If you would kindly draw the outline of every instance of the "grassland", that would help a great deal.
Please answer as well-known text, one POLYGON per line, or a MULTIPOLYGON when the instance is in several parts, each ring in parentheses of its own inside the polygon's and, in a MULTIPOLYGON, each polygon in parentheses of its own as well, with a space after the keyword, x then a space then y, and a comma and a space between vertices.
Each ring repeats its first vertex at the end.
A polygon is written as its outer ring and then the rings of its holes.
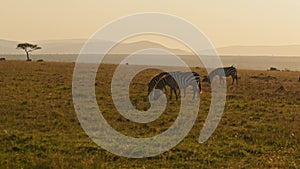
MULTIPOLYGON (((201 96, 201 107, 195 124, 187 137, 173 149, 158 156, 142 159, 132 159, 113 155, 95 144, 85 133, 78 122, 72 101, 72 76, 74 64, 70 63, 33 62, 15 61, 1 61, 0 67, 0 168, 300 168, 300 138, 299 134, 300 114, 300 82, 298 82, 299 72, 280 72, 239 70, 240 81, 238 85, 228 85, 228 95, 224 114, 217 129, 207 142, 199 145, 198 138, 210 105, 210 86, 204 82, 203 86, 204 92, 201 96)), ((155 135, 165 130, 172 125, 178 114, 178 101, 173 100, 168 102, 168 107, 165 113, 156 120, 148 124, 139 124, 128 121, 115 110, 110 94, 110 79, 104 77, 110 77, 116 67, 115 65, 104 65, 98 72, 96 87, 96 95, 99 106, 108 122, 117 130, 127 135, 138 137, 146 137, 155 135)), ((139 73, 132 81, 130 91, 131 102, 140 110, 146 110, 149 106, 146 90, 149 79, 159 71, 150 70, 139 73)), ((193 69, 202 75, 207 75, 203 69, 193 69)))

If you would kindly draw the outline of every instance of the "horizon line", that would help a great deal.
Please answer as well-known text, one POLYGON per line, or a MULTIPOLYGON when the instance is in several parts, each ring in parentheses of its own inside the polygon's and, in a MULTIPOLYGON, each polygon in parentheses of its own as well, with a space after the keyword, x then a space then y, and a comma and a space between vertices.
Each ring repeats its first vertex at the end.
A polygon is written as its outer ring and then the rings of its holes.
MULTIPOLYGON (((234 44, 222 45, 214 48, 218 48, 235 47, 275 47, 292 46, 300 46, 300 44, 296 43, 288 43, 284 44, 234 44)), ((22 43, 29 42, 27 43, 34 42, 32 43, 47 41, 59 41, 76 40, 83 40, 87 41, 90 39, 88 38, 64 38, 60 39, 56 38, 54 39, 50 39, 32 40, 26 40, 28 41, 22 40, 18 40, 8 39, 0 38, 0 40, 7 41, 9 41, 18 43, 22 43)), ((143 40, 139 41, 133 42, 130 43, 143 42, 151 42, 156 43, 162 45, 161 43, 152 41, 150 40, 143 40)), ((95 39, 93 40, 109 41, 113 42, 114 41, 102 39, 95 39)), ((209 49, 204 49, 207 50, 211 50, 209 49)))

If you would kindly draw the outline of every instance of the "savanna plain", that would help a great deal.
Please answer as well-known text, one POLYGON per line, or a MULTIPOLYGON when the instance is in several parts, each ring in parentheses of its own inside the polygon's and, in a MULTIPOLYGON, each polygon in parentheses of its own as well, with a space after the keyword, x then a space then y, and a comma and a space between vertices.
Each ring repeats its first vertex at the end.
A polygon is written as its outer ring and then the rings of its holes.
MULTIPOLYGON (((0 168, 95 168, 296 168, 300 168, 300 138, 299 134, 300 114, 300 91, 299 72, 293 72, 246 70, 238 70, 239 84, 231 84, 231 79, 227 78, 227 97, 225 109, 219 125, 211 137, 204 143, 198 143, 198 139, 209 109, 211 97, 211 89, 208 83, 202 82, 203 93, 201 95, 199 112, 195 124, 185 139, 169 151, 157 156, 139 159, 134 159, 117 156, 103 149, 93 142, 81 127, 75 112, 72 99, 72 78, 74 63, 43 62, 7 61, 0 61, 0 168)), ((98 70, 95 86, 98 105, 109 124, 118 131, 126 135, 134 137, 147 137, 154 136, 168 129, 175 121, 179 111, 180 101, 168 100, 167 107, 162 115, 153 122, 145 124, 131 122, 118 113, 112 101, 110 88, 111 78, 117 65, 103 64, 98 70)), ((154 69, 150 69, 138 73, 132 81, 130 87, 130 96, 132 104, 139 110, 147 110, 150 105, 147 94, 147 84, 152 77, 161 71, 154 69)), ((207 72, 201 68, 192 68, 203 77, 207 72)), ((191 94, 192 88, 186 89, 191 94)), ((193 99, 186 95, 187 99, 193 99)))

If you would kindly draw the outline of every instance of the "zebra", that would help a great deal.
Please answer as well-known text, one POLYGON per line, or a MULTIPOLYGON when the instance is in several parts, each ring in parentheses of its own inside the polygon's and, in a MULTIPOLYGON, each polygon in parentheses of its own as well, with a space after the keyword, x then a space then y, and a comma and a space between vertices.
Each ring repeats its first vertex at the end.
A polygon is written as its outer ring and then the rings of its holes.
MULTIPOLYGON (((161 73, 152 78, 148 84, 148 97, 152 91, 160 79, 164 76, 165 76, 170 74, 167 72, 161 72, 161 73)), ((166 92, 167 91, 165 87, 163 88, 166 92)))
MULTIPOLYGON (((193 88, 194 92, 194 94, 193 99, 195 95, 195 94, 197 91, 201 93, 202 91, 201 84, 200 75, 198 73, 194 72, 192 72, 193 75, 195 79, 193 80, 195 80, 197 84, 199 89, 196 88, 198 87, 193 88)), ((184 92, 184 98, 186 94, 186 88, 190 85, 181 85, 184 92)), ((189 76, 191 75, 190 72, 181 72, 184 73, 189 76)), ((194 86, 192 81, 190 84, 192 86, 194 86)), ((179 89, 179 93, 178 95, 180 94, 180 90, 179 89)))
POLYGON ((169 86, 170 88, 170 99, 172 99, 172 91, 173 91, 176 97, 176 100, 178 100, 179 92, 178 95, 176 89, 178 89, 183 90, 184 94, 185 97, 186 93, 186 89, 188 86, 192 86, 194 91, 193 100, 195 97, 196 92, 197 94, 198 95, 201 91, 201 87, 200 76, 198 73, 194 72, 170 72, 169 75, 162 77, 159 81, 155 87, 155 89, 159 89, 154 92, 154 100, 156 100, 160 97, 162 93, 161 92, 165 86, 169 86))
POLYGON ((236 80, 236 84, 238 84, 238 79, 237 72, 236 68, 232 66, 228 67, 226 67, 218 68, 209 73, 209 83, 211 83, 211 82, 215 76, 219 76, 220 80, 220 82, 224 82, 224 79, 222 78, 230 76, 232 77, 232 83, 233 85, 235 80, 236 80))

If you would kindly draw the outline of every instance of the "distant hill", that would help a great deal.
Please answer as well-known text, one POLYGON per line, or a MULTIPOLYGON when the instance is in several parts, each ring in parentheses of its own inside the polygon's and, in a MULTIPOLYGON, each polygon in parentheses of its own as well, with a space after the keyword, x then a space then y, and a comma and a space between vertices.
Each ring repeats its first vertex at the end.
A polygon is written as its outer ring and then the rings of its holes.
POLYGON ((218 53, 221 55, 235 55, 254 56, 300 56, 300 45, 284 45, 280 46, 231 46, 219 48, 217 48, 218 53))
POLYGON ((190 55, 190 53, 186 51, 178 49, 176 49, 168 48, 158 43, 156 43, 148 41, 140 41, 138 42, 128 43, 124 43, 115 47, 112 49, 112 53, 117 54, 125 54, 137 52, 137 51, 149 48, 161 49, 172 52, 177 55, 190 55))
MULTIPOLYGON (((86 42, 86 40, 84 39, 72 39, 70 40, 49 40, 45 41, 29 42, 30 43, 37 44, 42 47, 42 50, 39 50, 33 53, 38 54, 78 54, 86 42)), ((164 46, 160 44, 148 41, 138 41, 140 42, 127 43, 123 43, 119 44, 113 48, 110 52, 112 54, 126 54, 136 52, 136 51, 148 48, 157 48, 162 49, 173 52, 173 53, 181 55, 188 55, 189 53, 183 50, 177 49, 171 49, 164 46)), ((24 52, 20 50, 16 50, 16 45, 21 42, 12 41, 4 40, 0 40, 0 54, 21 54, 24 52)), ((91 45, 94 46, 94 45, 98 47, 104 47, 106 48, 112 45, 114 45, 114 42, 110 41, 100 40, 93 40, 91 45)))
POLYGON ((0 38, 0 54, 20 54, 24 52, 17 50, 16 51, 17 44, 20 42, 5 40, 1 40, 0 38))
MULTIPOLYGON (((220 55, 248 56, 300 56, 300 45, 288 45, 284 46, 231 46, 219 48, 216 49, 220 55)), ((42 47, 42 50, 36 51, 35 54, 78 54, 85 43, 87 39, 69 39, 65 40, 50 40, 33 42, 31 43, 37 44, 42 47)), ((178 55, 189 55, 190 53, 186 51, 178 49, 174 49, 168 48, 158 43, 147 41, 138 41, 140 42, 126 43, 122 43, 113 48, 111 51, 112 54, 126 54, 135 52, 142 49, 149 48, 157 48, 166 50, 174 53, 178 55)), ((15 41, 3 40, 0 39, 0 54, 23 54, 23 51, 19 50, 16 50, 16 47, 19 42, 15 41)), ((103 40, 93 40, 92 44, 100 47, 104 47, 111 46, 115 42, 103 40)), ((201 52, 204 53, 209 53, 209 49, 201 52)))

